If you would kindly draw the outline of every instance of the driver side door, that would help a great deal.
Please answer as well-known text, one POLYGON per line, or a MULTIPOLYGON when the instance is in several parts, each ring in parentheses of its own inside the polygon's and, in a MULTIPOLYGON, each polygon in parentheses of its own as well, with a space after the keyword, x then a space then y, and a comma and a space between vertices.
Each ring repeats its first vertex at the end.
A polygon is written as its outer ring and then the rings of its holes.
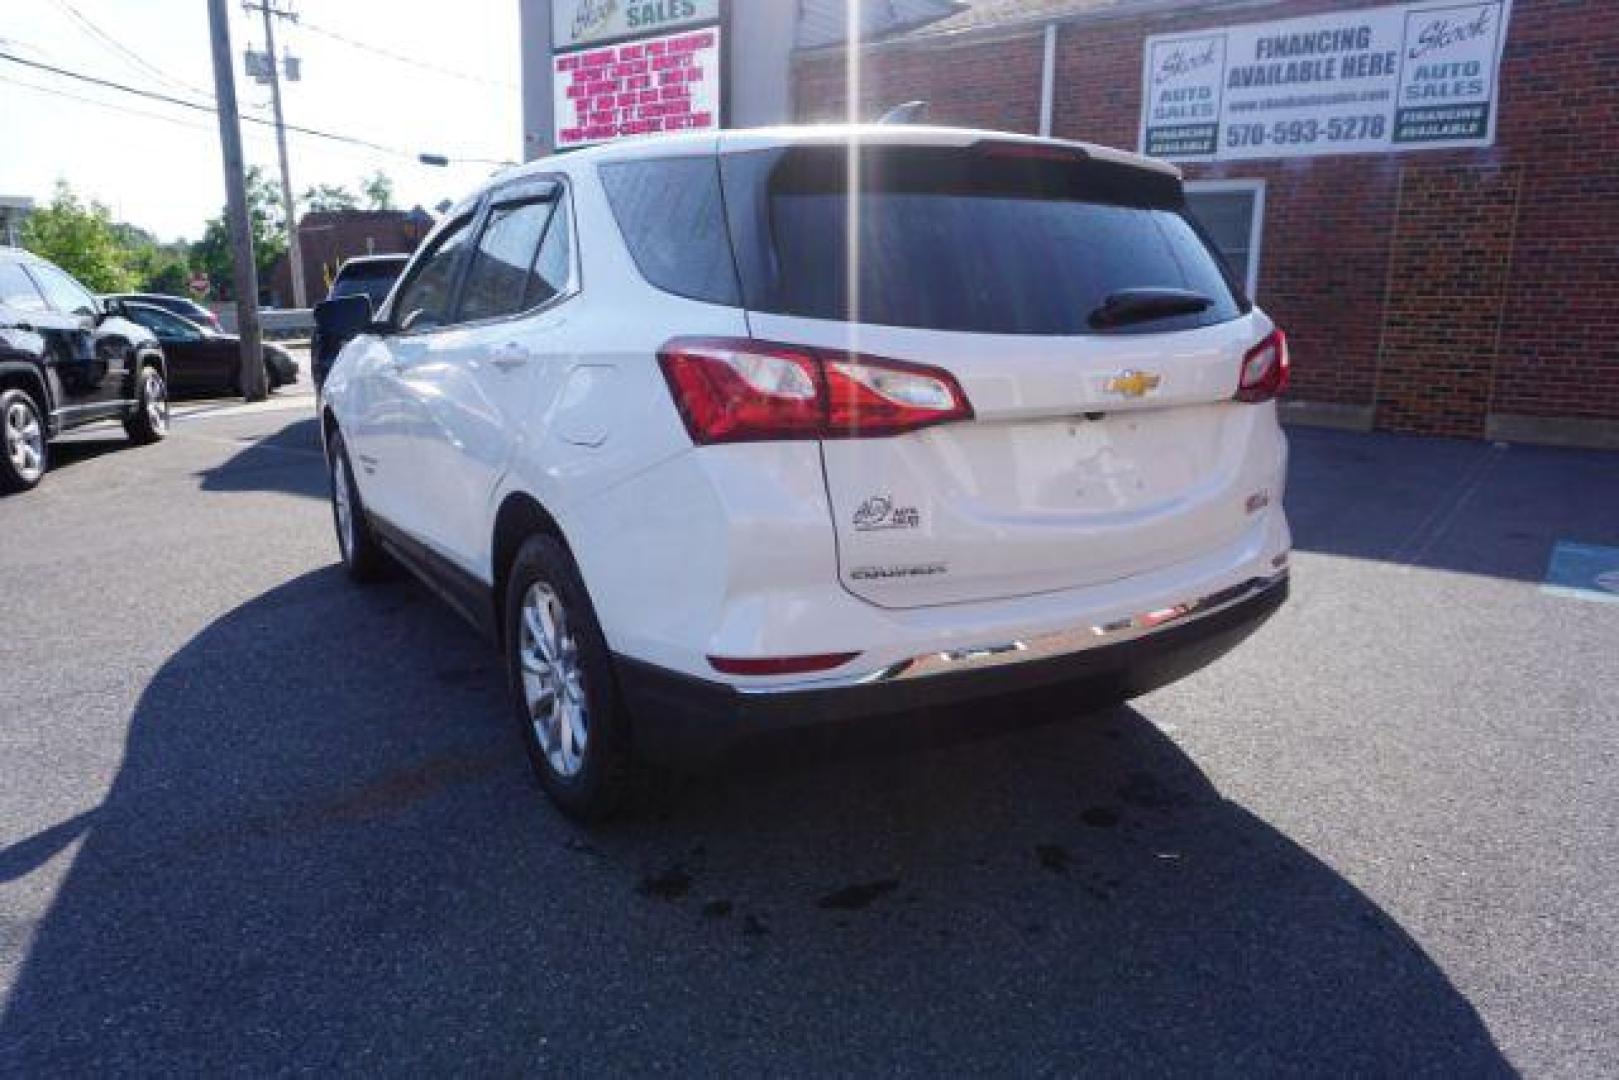
POLYGON ((444 348, 444 337, 451 324, 477 209, 473 209, 444 224, 415 262, 395 292, 381 332, 354 356, 348 440, 360 493, 370 512, 400 530, 419 517, 420 470, 424 447, 432 442, 431 419, 423 414, 407 384, 412 372, 444 348))
POLYGON ((117 411, 128 395, 131 349, 127 339, 101 334, 102 308, 95 298, 66 273, 44 262, 25 263, 25 270, 38 286, 50 309, 35 316, 37 327, 49 343, 51 370, 59 384, 59 407, 70 423, 117 411))

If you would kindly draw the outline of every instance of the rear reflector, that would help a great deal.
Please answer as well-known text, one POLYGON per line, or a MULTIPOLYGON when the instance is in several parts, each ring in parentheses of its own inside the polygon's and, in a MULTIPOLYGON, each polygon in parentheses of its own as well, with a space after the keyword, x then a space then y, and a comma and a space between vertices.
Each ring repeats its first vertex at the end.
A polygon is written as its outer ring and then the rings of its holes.
POLYGON ((1271 400, 1286 390, 1290 375, 1290 358, 1285 335, 1282 330, 1276 329, 1245 354, 1242 364, 1236 400, 1246 402, 1261 402, 1271 400))
POLYGON ((841 666, 859 656, 858 652, 779 657, 734 658, 709 656, 708 661, 715 670, 725 674, 744 676, 767 676, 810 673, 830 670, 841 666))
POLYGON ((693 440, 698 445, 746 441, 875 437, 899 434, 950 421, 970 419, 974 413, 954 376, 942 369, 838 351, 776 344, 745 339, 674 339, 659 351, 659 360, 672 395, 693 440))

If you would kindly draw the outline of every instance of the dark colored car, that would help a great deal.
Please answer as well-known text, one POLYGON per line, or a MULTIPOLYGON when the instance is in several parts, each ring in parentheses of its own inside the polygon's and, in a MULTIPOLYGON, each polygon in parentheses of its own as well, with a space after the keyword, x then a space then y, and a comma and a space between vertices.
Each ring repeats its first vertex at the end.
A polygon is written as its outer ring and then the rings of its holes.
MULTIPOLYGON (((330 300, 353 295, 366 295, 369 299, 373 310, 380 309, 410 260, 409 254, 387 254, 351 258, 341 266, 331 285, 326 299, 330 300)), ((311 367, 316 386, 322 385, 337 348, 322 347, 318 326, 311 340, 311 367)))
POLYGON ((48 442, 71 428, 106 419, 119 419, 134 443, 157 442, 167 434, 169 417, 166 361, 153 332, 127 318, 122 300, 100 301, 68 274, 46 260, 19 249, 0 247, 0 491, 22 491, 38 485, 48 467, 48 442))
POLYGON ((128 302, 136 302, 161 308, 215 332, 222 332, 223 328, 216 314, 203 305, 189 298, 163 294, 133 293, 105 295, 104 300, 116 299, 128 302))
POLYGON ((387 254, 351 258, 343 263, 331 284, 327 299, 363 293, 371 298, 374 309, 379 309, 409 261, 409 254, 387 254))
MULTIPOLYGON (((240 338, 213 331, 161 308, 142 303, 125 302, 127 317, 152 331, 160 343, 167 359, 171 389, 175 395, 201 395, 240 392, 240 338)), ((298 375, 298 364, 286 349, 265 341, 262 347, 268 389, 273 389, 296 382, 298 375)))

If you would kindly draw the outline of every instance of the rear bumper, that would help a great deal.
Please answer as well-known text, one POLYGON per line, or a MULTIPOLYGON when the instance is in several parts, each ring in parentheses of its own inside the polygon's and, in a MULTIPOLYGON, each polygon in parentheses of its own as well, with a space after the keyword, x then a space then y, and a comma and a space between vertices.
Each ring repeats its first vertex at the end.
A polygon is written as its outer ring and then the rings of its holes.
MULTIPOLYGON (((1189 675, 1230 651, 1275 612, 1288 597, 1289 583, 1285 572, 1271 579, 1257 579, 1176 615, 1177 621, 1126 640, 1057 652, 1027 647, 1023 643, 937 658, 945 663, 893 669, 854 682, 743 690, 620 656, 615 659, 620 691, 634 718, 636 744, 644 757, 662 762, 695 762, 714 757, 739 740, 771 732, 839 723, 866 717, 1039 689, 1071 694, 1078 703, 1115 701, 1140 695, 1189 675)), ((1053 635, 1077 644, 1084 635, 1053 635)))

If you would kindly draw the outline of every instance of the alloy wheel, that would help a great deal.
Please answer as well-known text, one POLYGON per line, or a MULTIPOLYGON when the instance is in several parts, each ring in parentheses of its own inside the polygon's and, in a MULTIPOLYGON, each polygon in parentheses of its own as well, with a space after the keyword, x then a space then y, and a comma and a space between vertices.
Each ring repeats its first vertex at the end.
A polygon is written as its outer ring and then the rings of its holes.
POLYGON ((353 534, 354 522, 352 500, 347 477, 347 471, 341 456, 333 456, 332 473, 333 505, 337 523, 337 529, 341 555, 346 562, 351 560, 354 547, 354 538, 353 534))
POLYGON ((589 713, 578 646, 569 627, 563 603, 554 589, 542 581, 529 586, 523 601, 518 645, 524 696, 532 729, 550 767, 560 776, 568 779, 577 775, 583 765, 589 737, 589 713))
POLYGON ((166 431, 168 424, 168 403, 166 393, 166 386, 162 378, 154 371, 149 370, 144 377, 142 397, 144 401, 149 425, 154 433, 161 433, 166 431))
POLYGON ((32 483, 42 475, 44 466, 44 433, 37 414, 26 402, 14 401, 5 412, 4 423, 5 445, 8 456, 18 476, 25 482, 32 483))

